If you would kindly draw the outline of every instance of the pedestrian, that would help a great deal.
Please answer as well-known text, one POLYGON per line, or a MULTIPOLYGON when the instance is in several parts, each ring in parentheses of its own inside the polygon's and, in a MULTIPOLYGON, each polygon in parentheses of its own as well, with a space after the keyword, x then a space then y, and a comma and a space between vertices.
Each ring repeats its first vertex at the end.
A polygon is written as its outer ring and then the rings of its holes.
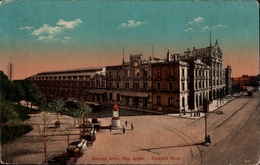
POLYGON ((123 134, 125 134, 125 127, 123 127, 123 134))
POLYGON ((208 143, 212 144, 211 143, 210 134, 209 136, 208 134, 208 143))
POLYGON ((131 129, 134 130, 133 123, 131 123, 131 129))
POLYGON ((111 133, 112 128, 111 124, 109 127, 111 133))
POLYGON ((125 122, 125 126, 127 126, 127 119, 125 122))

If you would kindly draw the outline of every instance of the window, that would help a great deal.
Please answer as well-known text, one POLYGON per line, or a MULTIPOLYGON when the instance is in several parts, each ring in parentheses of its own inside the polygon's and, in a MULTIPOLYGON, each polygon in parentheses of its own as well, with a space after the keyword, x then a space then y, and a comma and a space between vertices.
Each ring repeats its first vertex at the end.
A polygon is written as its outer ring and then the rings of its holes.
POLYGON ((139 89, 139 82, 134 82, 133 85, 133 89, 139 89))
POLYGON ((117 77, 120 77, 120 71, 117 72, 117 77))
POLYGON ((117 82, 117 88, 120 88, 119 82, 117 82))
POLYGON ((117 94, 117 99, 115 100, 120 101, 120 94, 117 94))
POLYGON ((129 75, 129 70, 125 70, 125 76, 128 77, 129 75))
POLYGON ((185 99, 186 98, 182 97, 182 107, 185 107, 185 99))
POLYGON ((157 76, 161 76, 161 70, 159 69, 157 69, 157 76))
POLYGON ((182 91, 186 90, 185 89, 185 83, 183 81, 182 86, 182 91))
POLYGON ((108 88, 112 88, 112 82, 109 82, 108 84, 108 88))
POLYGON ((159 82, 157 82, 157 90, 160 90, 161 88, 161 83, 159 82))
POLYGON ((111 93, 109 93, 109 99, 112 100, 113 100, 113 94, 111 93))
POLYGON ((129 105, 129 97, 125 97, 126 106, 127 105, 129 105))
POLYGON ((143 69, 143 76, 146 77, 148 76, 148 69, 144 68, 146 69, 143 69))
POLYGON ((172 91, 173 89, 173 82, 169 82, 169 86, 168 84, 169 88, 168 87, 169 91, 172 91))
POLYGON ((86 87, 90 87, 90 81, 86 81, 85 84, 86 87))
POLYGON ((100 80, 97 80, 97 87, 100 87, 101 85, 101 84, 100 80))
POLYGON ((143 85, 143 89, 146 90, 147 90, 147 82, 144 82, 143 85))
POLYGON ((184 73, 184 69, 182 69, 182 76, 183 78, 185 74, 184 73))
POLYGON ((157 96, 156 99, 157 106, 160 106, 161 104, 161 96, 157 96))
POLYGON ((129 82, 126 82, 125 84, 125 88, 128 89, 129 89, 129 82))
POLYGON ((173 99, 173 97, 169 97, 168 100, 168 104, 169 106, 173 106, 174 97, 173 99))
POLYGON ((173 69, 170 69, 170 76, 173 76, 173 69))

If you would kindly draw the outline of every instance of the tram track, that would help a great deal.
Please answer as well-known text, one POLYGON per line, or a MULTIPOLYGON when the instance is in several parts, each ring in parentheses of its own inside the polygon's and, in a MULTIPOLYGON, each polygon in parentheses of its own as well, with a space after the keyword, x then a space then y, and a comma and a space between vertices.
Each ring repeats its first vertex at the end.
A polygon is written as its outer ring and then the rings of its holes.
MULTIPOLYGON (((214 144, 207 150, 205 154, 201 160, 202 163, 214 150, 217 147, 226 140, 228 140, 230 138, 234 139, 242 130, 249 122, 252 118, 255 113, 259 107, 260 105, 259 101, 257 104, 257 105, 253 111, 251 111, 251 113, 247 119, 245 120, 240 121, 236 126, 236 129, 232 129, 220 140, 214 144)), ((245 107, 253 100, 249 100, 238 109, 234 112, 226 119, 222 122, 216 127, 212 130, 209 131, 213 132, 214 131, 221 126, 223 126, 226 122, 237 114, 237 112, 241 111, 241 110, 245 109, 245 107)))
POLYGON ((182 132, 177 129, 167 125, 162 124, 164 128, 169 130, 169 131, 173 132, 181 138, 185 143, 185 144, 181 146, 185 147, 188 146, 190 151, 190 153, 192 157, 190 163, 192 164, 194 163, 194 159, 198 154, 194 153, 193 148, 191 147, 196 147, 198 151, 199 155, 200 160, 199 163, 202 159, 202 155, 201 151, 202 152, 198 146, 203 144, 201 143, 195 143, 189 136, 182 132))
POLYGON ((232 117, 240 111, 253 100, 249 100, 239 108, 237 109, 223 121, 219 124, 218 123, 213 124, 209 129, 210 131, 211 127, 212 127, 216 124, 218 124, 214 129, 216 129, 223 125, 224 124, 232 117))

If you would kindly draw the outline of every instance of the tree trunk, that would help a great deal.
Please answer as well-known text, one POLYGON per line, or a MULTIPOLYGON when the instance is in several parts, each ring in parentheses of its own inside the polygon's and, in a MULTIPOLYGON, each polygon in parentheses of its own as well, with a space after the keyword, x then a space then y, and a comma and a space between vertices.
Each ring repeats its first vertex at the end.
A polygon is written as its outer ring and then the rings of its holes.
POLYGON ((67 140, 68 148, 69 150, 69 139, 70 135, 68 133, 67 140))

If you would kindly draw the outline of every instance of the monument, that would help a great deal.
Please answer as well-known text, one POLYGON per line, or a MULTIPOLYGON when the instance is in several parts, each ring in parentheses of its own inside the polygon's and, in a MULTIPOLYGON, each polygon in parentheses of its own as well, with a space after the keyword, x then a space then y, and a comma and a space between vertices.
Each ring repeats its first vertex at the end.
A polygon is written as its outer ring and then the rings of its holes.
POLYGON ((111 126, 115 128, 117 128, 121 127, 120 122, 119 112, 119 108, 117 104, 115 103, 113 107, 113 113, 112 122, 111 126))

